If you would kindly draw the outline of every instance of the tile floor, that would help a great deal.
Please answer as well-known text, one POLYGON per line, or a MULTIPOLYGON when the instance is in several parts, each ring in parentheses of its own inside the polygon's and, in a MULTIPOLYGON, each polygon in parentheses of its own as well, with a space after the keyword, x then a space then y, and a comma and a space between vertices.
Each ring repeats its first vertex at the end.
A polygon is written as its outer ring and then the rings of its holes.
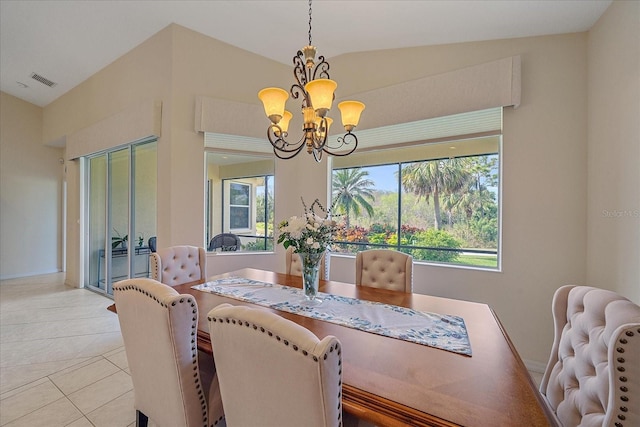
MULTIPOLYGON (((132 384, 116 315, 106 309, 113 301, 91 291, 64 286, 64 273, 0 281, 0 427, 9 427, 131 427, 135 426, 132 384)), ((532 373, 537 382, 541 374, 532 373)))
POLYGON ((116 315, 105 309, 113 301, 88 290, 67 287, 63 284, 64 275, 60 273, 48 275, 0 281, 0 426, 15 427, 19 426, 124 427, 135 426, 132 384, 116 315))

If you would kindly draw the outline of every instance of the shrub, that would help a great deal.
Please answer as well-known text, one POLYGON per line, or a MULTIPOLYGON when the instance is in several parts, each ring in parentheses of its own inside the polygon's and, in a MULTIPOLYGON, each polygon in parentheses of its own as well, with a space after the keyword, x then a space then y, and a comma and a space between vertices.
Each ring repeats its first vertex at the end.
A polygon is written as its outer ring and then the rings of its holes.
POLYGON ((368 237, 368 241, 371 243, 378 244, 383 244, 387 243, 387 234, 385 233, 379 232, 381 233, 369 233, 368 237))
MULTIPOLYGON (((256 241, 252 242, 242 245, 242 249, 246 251, 265 251, 264 239, 257 239, 256 241)), ((274 246, 273 239, 269 238, 267 241, 266 251, 273 251, 274 246)))
MULTIPOLYGON (((461 247, 461 243, 457 239, 447 232, 443 230, 439 230, 432 228, 425 231, 415 233, 414 246, 421 246, 447 248, 457 249, 461 247)), ((421 260, 443 262, 453 262, 457 260, 459 252, 455 251, 440 250, 434 249, 415 249, 410 252, 416 260, 421 260)))
POLYGON ((335 240, 339 242, 367 242, 367 231, 364 227, 358 226, 352 226, 347 229, 345 228, 339 228, 337 231, 335 240))

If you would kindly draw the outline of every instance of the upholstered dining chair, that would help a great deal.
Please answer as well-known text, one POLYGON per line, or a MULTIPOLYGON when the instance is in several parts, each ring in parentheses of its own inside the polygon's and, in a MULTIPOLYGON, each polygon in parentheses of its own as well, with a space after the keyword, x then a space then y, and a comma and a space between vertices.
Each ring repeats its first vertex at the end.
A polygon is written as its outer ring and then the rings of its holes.
POLYGON ((550 357, 540 387, 540 392, 562 426, 603 427, 631 427, 640 426, 640 307, 627 299, 611 291, 585 286, 563 286, 555 292, 552 305, 555 333, 550 357))
MULTIPOLYGON (((286 251, 286 274, 298 276, 302 276, 302 262, 299 255, 293 252, 294 251, 293 247, 289 247, 286 251)), ((325 271, 325 263, 326 255, 321 259, 320 268, 320 279, 324 280, 327 275, 325 271)))
POLYGON ((206 278, 206 253, 203 247, 187 246, 171 246, 173 247, 160 248, 154 253, 150 253, 150 262, 151 278, 172 287, 181 284, 195 281, 206 278))
POLYGON ((395 250, 377 249, 358 252, 356 255, 356 285, 366 286, 388 289, 412 293, 412 276, 413 258, 409 255, 395 250))
POLYGON ((137 427, 145 427, 150 417, 157 426, 176 427, 202 427, 209 426, 223 419, 223 410, 216 379, 212 371, 202 376, 195 339, 198 322, 198 308, 192 296, 179 294, 173 288, 152 279, 136 278, 114 283, 113 292, 126 354, 133 384, 137 427), (210 386, 202 381, 205 376, 212 379, 210 386))
POLYGON ((155 236, 153 236, 148 239, 148 245, 150 252, 156 252, 157 244, 157 237, 155 236))
POLYGON ((342 370, 341 342, 333 336, 328 336, 320 340, 308 329, 264 309, 222 304, 208 312, 210 334, 227 426, 296 426, 338 426, 342 424, 341 386, 342 370))

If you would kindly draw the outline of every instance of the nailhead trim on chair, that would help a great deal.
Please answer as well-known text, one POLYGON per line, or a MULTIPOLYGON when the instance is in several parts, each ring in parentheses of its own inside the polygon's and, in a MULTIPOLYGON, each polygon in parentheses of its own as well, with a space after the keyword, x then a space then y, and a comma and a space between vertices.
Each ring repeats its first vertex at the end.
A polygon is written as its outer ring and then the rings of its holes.
MULTIPOLYGON (((624 337, 618 340, 620 346, 616 348, 616 351, 619 355, 613 363, 617 371, 622 374, 616 379, 621 383, 619 390, 623 393, 627 393, 629 390, 625 383, 627 383, 628 379, 623 373, 627 371, 624 365, 626 363, 626 359, 622 356, 625 352, 625 348, 630 340, 640 339, 640 327, 636 332, 629 330, 625 331, 625 336, 629 338, 624 337)), ((627 394, 623 394, 619 397, 622 403, 618 406, 616 416, 617 420, 614 425, 616 427, 624 427, 625 425, 622 421, 626 421, 626 414, 629 410, 629 398, 627 394)))
MULTIPOLYGON (((194 299, 190 296, 186 298, 180 298, 179 303, 190 303, 194 316, 192 317, 191 334, 192 338, 191 343, 192 361, 194 373, 193 376, 203 413, 204 427, 208 427, 207 404, 203 390, 198 377, 198 371, 199 369, 197 355, 197 346, 195 338, 197 334, 197 306, 194 299)), ((168 308, 168 305, 162 302, 152 295, 147 291, 143 290, 135 285, 125 285, 127 286, 120 287, 114 286, 113 288, 114 292, 119 291, 133 290, 141 293, 149 297, 158 303, 164 308, 168 308)), ((176 306, 176 301, 173 301, 171 305, 176 306)))
MULTIPOLYGON (((338 394, 339 399, 338 402, 338 417, 339 425, 342 425, 342 420, 341 418, 342 414, 341 405, 342 401, 341 397, 342 375, 342 370, 341 350, 339 344, 334 345, 336 346, 331 346, 328 352, 323 353, 323 359, 326 360, 329 354, 336 350, 336 357, 339 357, 338 364, 339 368, 338 375, 339 378, 338 383, 340 390, 338 394)), ((242 321, 232 318, 216 318, 208 317, 209 322, 214 322, 238 324, 238 326, 252 327, 254 331, 260 329, 260 333, 266 333, 270 337, 274 337, 274 333, 262 327, 245 321, 243 325, 242 321)), ((278 342, 282 342, 286 347, 290 344, 288 340, 284 340, 275 334, 275 338, 278 342)), ((291 347, 294 351, 298 352, 299 348, 296 344, 292 344, 291 347)), ((301 353, 304 357, 309 356, 309 353, 305 349, 301 353)), ((319 361, 318 357, 314 355, 313 357, 314 363, 319 361)))

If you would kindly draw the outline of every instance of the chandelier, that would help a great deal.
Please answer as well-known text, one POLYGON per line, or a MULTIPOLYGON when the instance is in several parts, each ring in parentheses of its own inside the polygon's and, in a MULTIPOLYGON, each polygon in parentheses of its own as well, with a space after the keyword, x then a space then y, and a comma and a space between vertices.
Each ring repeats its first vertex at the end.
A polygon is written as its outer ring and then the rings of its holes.
POLYGON ((311 0, 309 0, 309 18, 308 45, 299 50, 293 58, 295 82, 291 87, 289 92, 294 99, 302 98, 303 134, 296 143, 287 142, 289 122, 293 114, 285 110, 285 103, 289 96, 288 92, 280 88, 264 88, 257 94, 263 104, 265 112, 271 122, 267 130, 267 136, 277 157, 283 159, 293 158, 306 147, 308 153, 313 154, 315 161, 320 162, 323 152, 335 156, 345 156, 351 154, 357 147, 358 141, 356 135, 351 132, 358 124, 360 116, 365 107, 363 103, 356 101, 344 101, 339 103, 345 134, 337 138, 337 144, 332 146, 327 142, 332 119, 326 115, 331 108, 337 83, 329 78, 329 64, 322 55, 318 57, 318 62, 315 61, 316 49, 312 44, 311 29, 312 13, 311 0))

